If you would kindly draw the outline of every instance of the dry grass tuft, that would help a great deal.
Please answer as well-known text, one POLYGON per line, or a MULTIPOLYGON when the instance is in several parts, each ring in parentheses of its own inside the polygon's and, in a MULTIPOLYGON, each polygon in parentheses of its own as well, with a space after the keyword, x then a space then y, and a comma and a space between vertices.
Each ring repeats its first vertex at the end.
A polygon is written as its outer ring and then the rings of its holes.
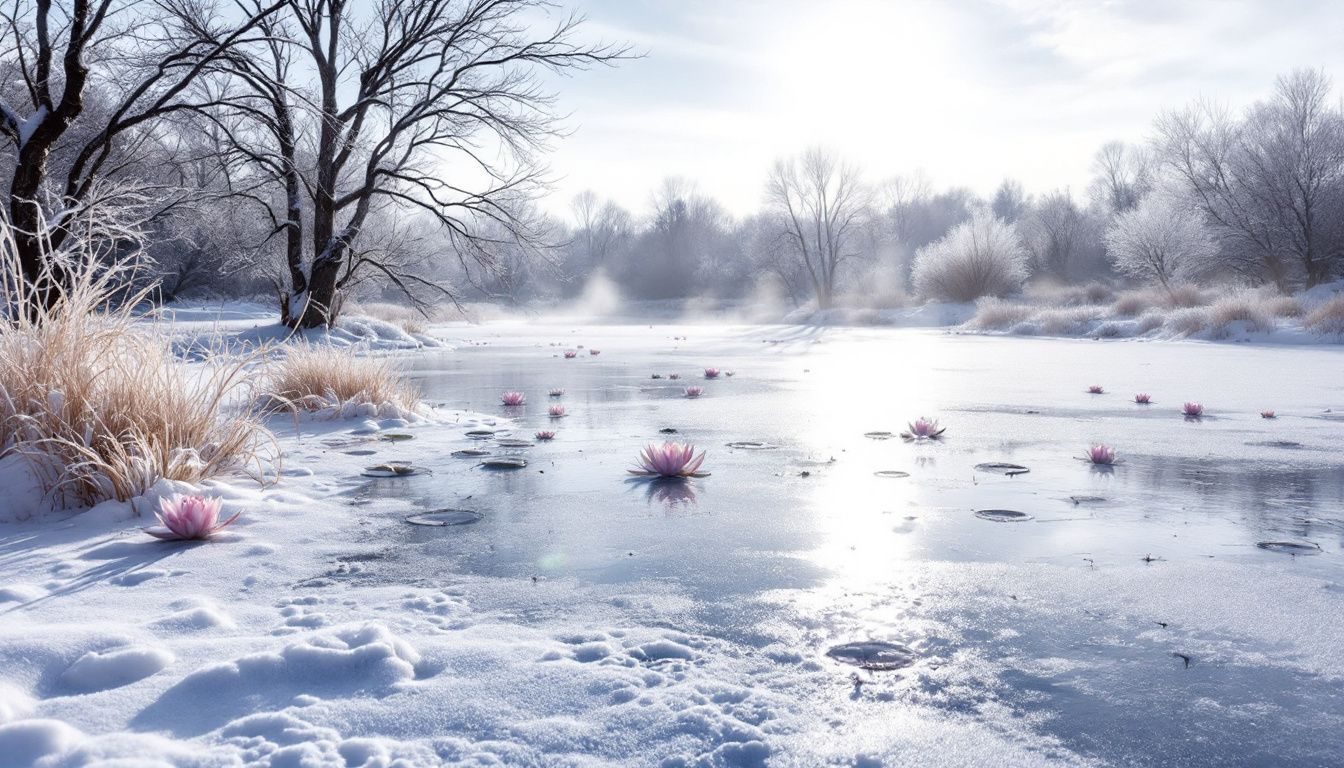
POLYGON ((427 318, 423 314, 412 308, 396 304, 381 302, 372 302, 346 305, 346 313, 350 315, 363 315, 399 326, 408 334, 423 335, 427 328, 427 318))
POLYGON ((972 327, 985 330, 1005 330, 1029 319, 1035 311, 1033 307, 1004 301, 999 299, 984 299, 979 302, 976 313, 968 323, 972 327))
POLYGON ((1137 329, 1139 334, 1144 334, 1152 332, 1162 327, 1167 320, 1161 311, 1151 310, 1143 313, 1137 320, 1137 329))
POLYGON ((1275 317, 1290 318, 1299 318, 1305 315, 1306 311, 1300 300, 1293 296, 1276 295, 1263 298, 1260 305, 1264 311, 1275 317))
POLYGON ((374 414, 392 413, 405 414, 413 412, 419 403, 419 391, 408 383, 389 359, 361 356, 351 349, 325 346, 298 345, 287 349, 283 357, 272 363, 268 375, 267 391, 270 409, 316 412, 333 410, 335 415, 356 415, 353 411, 361 408, 374 414))
POLYGON ((1303 321, 1303 327, 1319 335, 1337 335, 1344 336, 1344 293, 1328 300, 1307 314, 1303 321))
POLYGON ((1125 291, 1118 294, 1110 309, 1116 315, 1128 317, 1137 316, 1153 308, 1162 304, 1162 298, 1155 293, 1155 289, 1149 288, 1125 291))
POLYGON ((93 505, 111 499, 126 501, 144 493, 161 479, 193 483, 214 476, 248 469, 261 480, 275 444, 269 432, 249 414, 250 384, 246 360, 219 361, 193 366, 174 358, 165 338, 131 316, 131 308, 143 295, 118 296, 131 262, 104 267, 100 254, 89 252, 60 256, 70 286, 56 305, 33 316, 18 310, 33 292, 21 277, 8 223, 0 222, 1 305, 9 308, 9 319, 0 318, 0 455, 23 455, 55 506, 93 505), (124 299, 114 309, 113 298, 124 299))
POLYGON ((1209 297, 1196 286, 1189 284, 1175 287, 1163 294, 1163 305, 1172 308, 1191 308, 1209 305, 1209 297))
POLYGON ((1221 331, 1234 322, 1244 322, 1250 331, 1268 331, 1274 328, 1273 319, 1263 310, 1261 298, 1250 291, 1242 291, 1219 299, 1213 303, 1209 309, 1209 319, 1213 327, 1221 331))
POLYGON ((1187 336, 1202 332, 1208 328, 1210 323, 1209 313, 1204 307, 1192 307, 1173 311, 1168 316, 1164 326, 1171 332, 1187 336))

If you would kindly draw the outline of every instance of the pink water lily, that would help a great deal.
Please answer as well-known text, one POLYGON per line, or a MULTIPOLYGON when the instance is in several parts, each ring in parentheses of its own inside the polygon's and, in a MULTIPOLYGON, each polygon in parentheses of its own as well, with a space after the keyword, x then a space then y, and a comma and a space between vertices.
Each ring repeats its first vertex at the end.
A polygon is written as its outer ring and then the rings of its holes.
POLYGON ((561 388, 552 388, 548 393, 550 397, 560 397, 565 394, 565 390, 561 388))
POLYGON ((688 398, 698 398, 704 391, 703 387, 695 386, 689 386, 684 388, 684 396, 688 398))
POLYGON ((175 495, 170 498, 162 498, 156 516, 162 525, 145 528, 145 532, 157 538, 167 540, 204 540, 235 521, 241 515, 241 511, 220 523, 219 516, 222 504, 222 499, 190 495, 175 495))
POLYGON ((1089 394, 1104 394, 1104 388, 1100 385, 1090 385, 1087 390, 1089 394))
POLYGON ((524 393, 515 391, 502 392, 501 398, 502 404, 506 406, 520 406, 524 404, 526 399, 524 393))
POLYGON ((571 359, 576 358, 578 354, 576 350, 567 350, 563 352, 563 357, 567 359, 571 359))
POLYGON ((1264 419, 1276 419, 1276 412, 1273 410, 1265 410, 1260 412, 1261 417, 1264 419))
POLYGON ((696 455, 694 446, 688 443, 666 442, 660 446, 656 444, 649 444, 641 452, 638 459, 639 466, 627 471, 636 475, 671 478, 682 477, 699 477, 705 474, 698 471, 705 457, 704 451, 696 455))
POLYGON ((1182 412, 1186 417, 1197 418, 1203 415, 1204 411, 1204 406, 1197 402, 1187 402, 1183 404, 1182 412))
POLYGON ((555 436, 557 432, 550 430, 543 430, 535 432, 535 438, 540 441, 547 441, 552 440, 555 436))
POLYGON ((1116 463, 1116 451, 1111 447, 1103 444, 1100 444, 1089 447, 1084 454, 1085 459, 1093 464, 1098 465, 1110 466, 1116 463))
POLYGON ((548 408, 548 413, 550 417, 555 418, 566 416, 566 410, 565 406, 557 404, 558 405, 553 405, 548 408))
POLYGON ((1145 393, 1139 393, 1134 396, 1134 402, 1137 404, 1141 404, 1146 405, 1151 404, 1151 399, 1149 394, 1145 393))
POLYGON ((945 432, 945 428, 941 427, 936 419, 929 419, 925 417, 921 417, 908 425, 908 430, 900 434, 905 439, 937 439, 945 432))
POLYGON ((704 377, 707 379, 713 379, 717 378, 720 374, 720 370, 716 368, 704 368, 704 377))

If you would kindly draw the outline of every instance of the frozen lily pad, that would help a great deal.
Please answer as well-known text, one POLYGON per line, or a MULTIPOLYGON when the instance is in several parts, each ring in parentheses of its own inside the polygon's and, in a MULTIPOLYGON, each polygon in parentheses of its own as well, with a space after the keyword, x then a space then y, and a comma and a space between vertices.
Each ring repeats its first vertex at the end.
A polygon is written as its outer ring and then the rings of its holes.
POLYGON ((477 458, 489 456, 491 452, 485 449, 471 448, 454 450, 451 455, 457 458, 477 458))
POLYGON ((893 433, 886 431, 872 431, 864 433, 864 437, 877 440, 885 440, 893 437, 893 433))
POLYGON ((1257 547, 1265 550, 1296 555, 1312 555, 1321 553, 1320 547, 1314 543, 1290 541, 1262 541, 1256 543, 1257 547))
POLYGON ((975 511, 975 515, 980 518, 997 522, 1019 522, 1031 520, 1033 516, 1019 511, 1003 509, 986 509, 975 511))
POLYGON ((1304 447, 1302 443, 1288 440, 1267 440, 1265 441, 1259 441, 1247 442, 1245 445, 1259 447, 1267 447, 1285 449, 1299 449, 1304 447))
POLYGON ((678 433, 678 429, 669 427, 659 428, 659 433, 664 434, 674 434, 678 433))
POLYGON ((466 433, 466 437, 473 439, 487 439, 493 437, 495 433, 493 430, 471 430, 466 433))
POLYGON ((370 449, 356 449, 342 452, 346 455, 355 456, 367 456, 374 455, 377 451, 370 449))
POLYGON ((911 666, 917 659, 916 652, 905 646, 886 641, 869 641, 852 642, 833 647, 826 651, 827 656, 838 661, 871 671, 889 671, 911 666))
POLYGON ((1079 495, 1069 496, 1069 500, 1075 505, 1094 504, 1100 504, 1108 501, 1107 497, 1099 496, 1079 495))
POLYGON ((885 478, 893 478, 891 479, 905 478, 911 476, 908 472, 897 470, 880 470, 873 473, 875 476, 885 478))
POLYGON ((395 442, 406 441, 414 439, 413 435, 405 433, 388 433, 380 435, 379 439, 384 441, 395 442))
POLYGON ((497 445, 507 448, 520 448, 531 447, 535 444, 526 440, 514 438, 502 438, 497 441, 497 445))
POLYGON ((424 526, 453 526, 471 524, 479 521, 484 518, 480 513, 472 510, 449 508, 410 516, 404 519, 407 523, 424 526))
POLYGON ((362 474, 366 477, 383 478, 402 477, 420 474, 424 470, 406 463, 391 462, 367 467, 362 474))
POLYGON ((749 441, 735 441, 727 444, 728 447, 747 450, 768 450, 778 448, 773 444, 761 441, 749 441))
POLYGON ((1003 462, 988 462, 975 465, 974 469, 981 472, 1010 476, 1014 476, 1027 473, 1030 471, 1027 467, 1011 463, 1003 462))
POLYGON ((525 468, 527 465, 527 460, 519 457, 499 457, 485 460, 479 465, 487 469, 511 470, 525 468))

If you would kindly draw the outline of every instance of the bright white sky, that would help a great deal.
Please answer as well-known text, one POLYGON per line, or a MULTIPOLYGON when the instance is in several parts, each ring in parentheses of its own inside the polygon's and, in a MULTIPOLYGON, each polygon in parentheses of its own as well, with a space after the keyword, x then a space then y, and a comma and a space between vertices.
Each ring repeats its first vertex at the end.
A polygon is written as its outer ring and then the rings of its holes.
POLYGON ((752 211, 761 201, 765 174, 774 159, 814 144, 826 145, 862 165, 872 180, 922 168, 937 187, 964 185, 986 195, 1006 176, 1017 178, 1033 193, 1067 185, 1084 192, 1092 154, 1107 139, 1143 139, 1157 113, 1205 95, 1239 107, 1268 93, 1275 75, 1299 67, 1318 67, 1344 79, 1344 2, 1291 0, 1181 2, 1162 0, 826 0, 579 0, 578 9, 589 17, 584 36, 631 42, 648 56, 560 81, 560 103, 573 134, 557 142, 550 164, 559 182, 545 208, 562 213, 574 192, 590 187, 642 213, 657 182, 668 174, 687 177, 738 215, 752 211))

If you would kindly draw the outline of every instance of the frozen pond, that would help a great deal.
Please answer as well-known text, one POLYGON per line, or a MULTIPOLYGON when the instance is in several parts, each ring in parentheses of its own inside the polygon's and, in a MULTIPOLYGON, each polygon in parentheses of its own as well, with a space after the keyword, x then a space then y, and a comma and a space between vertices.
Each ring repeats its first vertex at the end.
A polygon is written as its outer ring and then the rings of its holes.
POLYGON ((557 440, 524 450, 532 465, 516 473, 483 473, 466 463, 436 462, 434 476, 370 484, 369 495, 403 494, 426 506, 469 506, 485 515, 479 524, 454 530, 403 529, 408 547, 382 566, 389 580, 434 567, 510 579, 545 578, 672 589, 690 601, 668 624, 730 642, 743 654, 816 660, 833 644, 875 638, 917 648, 919 661, 901 673, 872 673, 836 703, 852 670, 827 663, 834 687, 799 697, 824 732, 875 747, 907 735, 873 724, 914 703, 1041 734, 1052 750, 1119 764, 1325 764, 1344 748, 1337 644, 1343 638, 1340 549, 1344 534, 1344 476, 1338 451, 1344 423, 1326 410, 1342 405, 1339 352, 1229 346, 984 338, 897 331, 665 328, 483 330, 472 347, 417 359, 413 369, 428 398, 515 417, 521 434, 554 426, 557 440), (640 444, 665 439, 664 427, 708 450, 711 477, 672 485, 623 478, 640 444), (949 431, 937 444, 865 437, 870 432, 898 432, 918 415, 936 416, 949 431), (1125 462, 1106 472, 1079 458, 1095 441, 1115 445, 1125 462), (1020 510, 1031 519, 999 523, 973 514, 984 509, 1020 510), (548 418, 546 391, 564 387, 565 419, 548 418), (529 393, 521 409, 493 405, 505 389, 529 393), (1179 415, 1185 399, 1206 403, 1207 416, 1192 422, 1179 415), (1031 470, 1013 477, 976 467, 1005 461, 1031 470), (1299 556, 1256 546, 1264 541, 1308 545, 1299 556), (564 359, 561 351, 600 344, 601 355, 564 359), (736 440, 768 443, 765 451, 728 448, 736 440), (706 365, 736 374, 704 381, 706 365), (707 390, 694 401, 681 396, 689 383, 707 390), (1151 393, 1153 405, 1135 405, 1135 392, 1151 393))
MULTIPOLYGON (((690 326, 575 327, 549 324, 440 328, 460 347, 405 358, 428 400, 497 417, 495 436, 466 436, 483 425, 410 426, 414 439, 340 446, 309 439, 290 449, 292 463, 317 474, 287 482, 314 497, 325 527, 296 534, 297 519, 248 513, 251 566, 223 545, 181 551, 158 566, 181 568, 180 589, 200 588, 240 625, 224 642, 180 641, 173 650, 188 667, 260 652, 287 664, 235 661, 236 674, 205 679, 176 670, 115 691, 49 698, 39 711, 96 732, 101 724, 230 746, 245 760, 278 759, 288 737, 357 765, 372 738, 389 754, 467 764, 552 765, 1333 765, 1344 750, 1344 569, 1344 475, 1338 451, 1344 428, 1344 356, 1334 348, 985 338, 928 331, 690 326), (372 618, 416 652, 401 673, 346 666, 314 678, 299 675, 303 638, 372 618), (656 484, 626 475, 642 445, 671 437, 707 449, 706 478, 656 484), (897 435, 917 416, 936 417, 948 430, 938 442, 906 442, 897 435), (1103 472, 1080 458, 1092 443, 1115 446, 1123 463, 1103 472), (525 468, 487 470, 463 448, 527 459, 525 468), (367 479, 360 468, 402 459, 427 472, 367 479), (1187 421, 1179 411, 1184 400, 1202 401, 1207 416, 1187 421), (258 580, 235 592, 212 587, 244 573, 258 580), (509 447, 543 429, 556 431, 554 441, 509 447), (500 406, 501 391, 525 392, 525 406, 500 406), (706 366, 733 372, 706 381, 706 366)), ((16 614, 48 628, 74 609, 100 616, 100 582, 16 614)), ((23 668, 33 653, 11 639, 1 660, 23 668)), ((101 563, 95 581, 123 578, 101 563)), ((165 597, 135 610, 171 610, 165 597)), ((6 561, 36 570, 41 556, 6 561)), ((337 645, 367 642, 347 632, 337 645)))

